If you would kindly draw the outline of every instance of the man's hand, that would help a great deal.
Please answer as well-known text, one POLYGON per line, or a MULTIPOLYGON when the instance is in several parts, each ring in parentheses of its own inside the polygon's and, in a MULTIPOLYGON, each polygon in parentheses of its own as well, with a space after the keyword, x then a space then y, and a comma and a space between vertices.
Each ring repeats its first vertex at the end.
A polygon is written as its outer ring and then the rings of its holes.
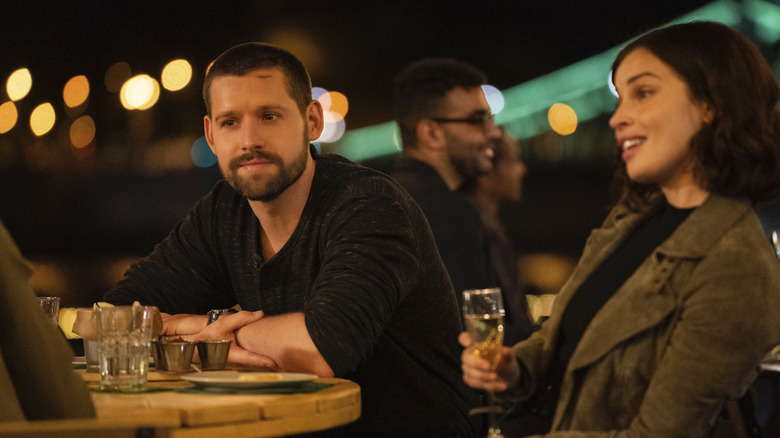
POLYGON ((203 329, 193 335, 185 336, 185 339, 192 341, 205 340, 232 340, 228 358, 228 362, 234 364, 268 368, 275 370, 279 368, 275 361, 269 357, 249 351, 239 345, 235 333, 237 329, 253 323, 262 319, 264 315, 262 311, 251 312, 246 311, 221 316, 211 324, 205 325, 203 329))
POLYGON ((512 353, 510 348, 506 347, 502 347, 502 357, 495 371, 491 371, 491 366, 490 362, 475 355, 472 348, 472 340, 470 336, 467 332, 462 332, 459 337, 459 342, 464 348, 461 358, 462 363, 463 379, 466 384, 473 388, 486 390, 491 389, 498 391, 504 391, 517 385, 519 379, 520 371, 517 360, 512 353))
POLYGON ((168 336, 176 336, 193 335, 200 332, 202 330, 207 326, 208 319, 207 315, 180 314, 173 314, 161 313, 163 324, 162 334, 168 336))

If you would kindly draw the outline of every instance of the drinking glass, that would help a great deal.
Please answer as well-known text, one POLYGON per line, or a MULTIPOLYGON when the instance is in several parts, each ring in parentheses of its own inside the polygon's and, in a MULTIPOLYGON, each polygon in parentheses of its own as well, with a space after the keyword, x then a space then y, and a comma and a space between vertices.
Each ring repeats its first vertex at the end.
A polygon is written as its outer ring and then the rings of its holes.
POLYGON ((94 373, 98 373, 100 371, 99 362, 100 364, 99 343, 97 340, 93 340, 83 339, 83 344, 85 357, 86 367, 86 372, 94 373))
MULTIPOLYGON (((464 290, 463 295, 463 312, 466 328, 471 336, 473 353, 491 363, 491 369, 495 370, 501 358, 501 350, 503 345, 504 325, 504 310, 500 288, 490 288, 488 289, 480 289, 464 290)), ((495 393, 493 389, 487 390, 489 408, 488 412, 489 420, 489 428, 486 438, 504 438, 496 420, 495 399, 495 393)))
POLYGON ((153 315, 153 308, 148 306, 135 306, 97 307, 96 312, 97 332, 99 347, 99 367, 101 379, 101 388, 129 392, 136 392, 145 390, 147 385, 148 367, 150 352, 153 315))
POLYGON ((780 230, 774 229, 776 230, 772 230, 771 235, 771 241, 777 257, 780 259, 780 230))
POLYGON ((39 304, 45 315, 55 326, 59 325, 58 319, 59 313, 60 301, 60 297, 53 296, 49 297, 37 297, 39 304))

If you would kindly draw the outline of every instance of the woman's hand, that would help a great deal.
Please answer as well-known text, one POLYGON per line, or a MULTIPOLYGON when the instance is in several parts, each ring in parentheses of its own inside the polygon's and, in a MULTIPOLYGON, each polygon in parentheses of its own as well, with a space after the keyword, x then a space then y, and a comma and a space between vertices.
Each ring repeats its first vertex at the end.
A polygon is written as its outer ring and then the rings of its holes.
POLYGON ((491 366, 490 362, 475 355, 472 348, 472 340, 470 336, 467 332, 462 332, 459 337, 459 342, 464 348, 461 358, 462 363, 463 379, 465 383, 471 387, 476 389, 504 391, 518 384, 520 372, 519 366, 516 359, 508 347, 502 347, 501 355, 501 359, 495 371, 491 371, 491 366))

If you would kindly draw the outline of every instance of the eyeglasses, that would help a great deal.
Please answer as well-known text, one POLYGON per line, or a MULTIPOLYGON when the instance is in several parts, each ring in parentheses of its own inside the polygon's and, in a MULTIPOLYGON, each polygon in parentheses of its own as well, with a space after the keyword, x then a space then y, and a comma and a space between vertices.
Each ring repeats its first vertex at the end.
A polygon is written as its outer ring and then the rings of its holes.
POLYGON ((488 112, 481 112, 465 118, 429 118, 429 120, 439 123, 464 123, 473 125, 481 128, 486 131, 494 125, 494 115, 488 112))

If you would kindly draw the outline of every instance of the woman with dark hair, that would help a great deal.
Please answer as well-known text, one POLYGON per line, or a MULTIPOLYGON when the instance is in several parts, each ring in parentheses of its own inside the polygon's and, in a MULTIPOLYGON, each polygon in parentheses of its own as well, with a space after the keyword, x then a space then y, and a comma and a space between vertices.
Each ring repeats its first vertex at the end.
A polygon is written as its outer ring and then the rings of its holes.
POLYGON ((695 22, 657 29, 638 38, 621 51, 613 65, 613 81, 620 99, 609 125, 615 130, 619 160, 616 183, 619 200, 600 229, 594 230, 570 279, 558 293, 552 315, 531 338, 503 351, 497 371, 491 372, 489 363, 473 355, 469 334, 461 334, 463 378, 471 387, 503 391, 521 401, 546 392, 553 405, 548 437, 706 437, 726 400, 741 396, 756 376, 759 362, 780 340, 780 267, 753 208, 759 202, 775 199, 780 192, 780 92, 772 71, 752 43, 721 23, 695 22))

